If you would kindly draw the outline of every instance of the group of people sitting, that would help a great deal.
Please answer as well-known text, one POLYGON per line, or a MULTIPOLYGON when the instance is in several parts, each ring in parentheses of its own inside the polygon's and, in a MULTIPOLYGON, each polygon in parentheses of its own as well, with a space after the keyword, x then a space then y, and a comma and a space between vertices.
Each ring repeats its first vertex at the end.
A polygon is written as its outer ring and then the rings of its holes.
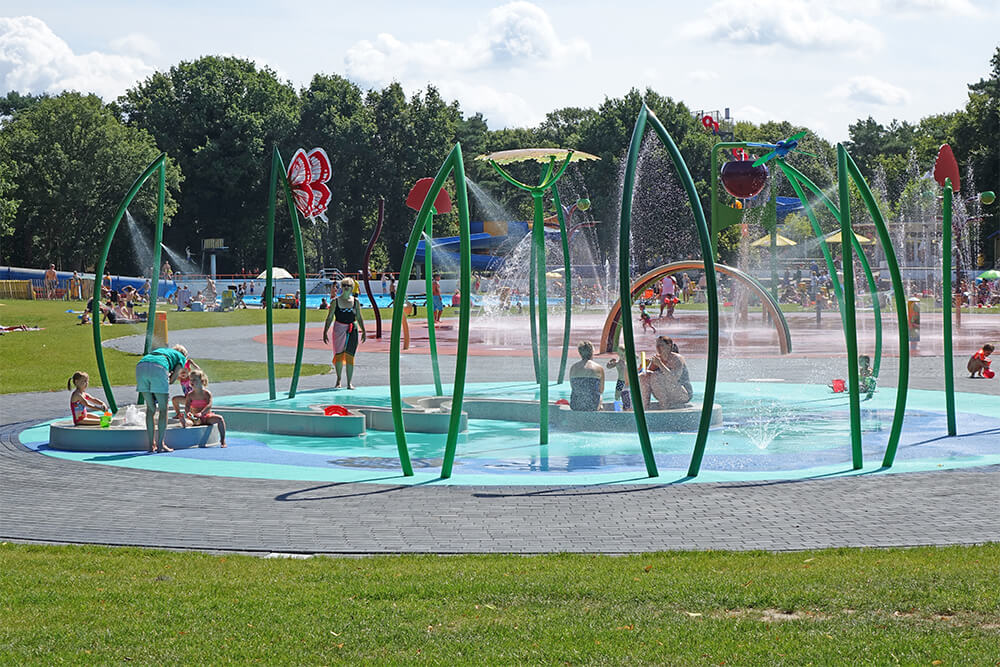
MULTIPOLYGON (((685 406, 693 398, 693 389, 684 357, 679 354, 678 348, 671 338, 662 335, 657 338, 655 353, 639 363, 639 380, 640 398, 645 410, 651 409, 653 396, 657 399, 656 409, 672 409, 685 406)), ((571 366, 569 375, 571 387, 570 409, 580 411, 595 411, 605 409, 602 400, 605 383, 605 367, 593 360, 594 348, 592 343, 585 341, 577 345, 581 360, 571 366)), ((619 346, 617 356, 607 362, 606 368, 617 370, 617 380, 615 390, 615 410, 632 410, 632 396, 627 370, 625 346, 619 346)))

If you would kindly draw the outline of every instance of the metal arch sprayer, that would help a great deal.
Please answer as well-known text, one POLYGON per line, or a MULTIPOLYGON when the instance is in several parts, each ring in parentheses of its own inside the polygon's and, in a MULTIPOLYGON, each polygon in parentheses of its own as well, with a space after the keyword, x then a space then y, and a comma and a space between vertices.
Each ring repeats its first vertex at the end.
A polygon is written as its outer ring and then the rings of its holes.
MULTIPOLYGON (((440 168, 420 208, 406 248, 400 270, 397 295, 405 295, 413 268, 418 243, 434 210, 433 204, 447 177, 454 174, 459 212, 460 242, 460 289, 465 296, 471 294, 471 246, 467 189, 460 143, 456 144, 440 168)), ((441 478, 450 478, 460 428, 467 366, 471 299, 467 296, 461 299, 459 310, 459 330, 450 419, 441 472, 441 478)), ((389 371, 391 404, 396 442, 402 470, 405 476, 414 476, 407 446, 403 416, 400 377, 400 349, 403 320, 406 316, 404 298, 394 300, 389 355, 389 371)))
POLYGON ((155 322, 165 202, 165 185, 166 153, 162 153, 154 159, 134 182, 118 208, 116 215, 105 236, 102 252, 95 268, 94 300, 95 304, 92 315, 93 333, 96 360, 104 391, 111 411, 115 412, 117 408, 104 360, 101 331, 101 316, 100 305, 104 271, 113 238, 122 218, 138 191, 154 172, 159 171, 157 209, 157 218, 153 256, 153 268, 149 296, 149 309, 144 346, 144 354, 148 354, 151 347, 155 322))
MULTIPOLYGON (((644 103, 635 124, 627 156, 622 202, 619 245, 619 257, 630 257, 630 232, 633 192, 640 148, 647 124, 651 125, 670 155, 687 195, 695 220, 705 264, 706 292, 708 304, 708 357, 701 420, 687 475, 692 478, 698 475, 710 427, 717 381, 719 348, 719 319, 717 281, 712 243, 707 223, 695 185, 685 162, 670 134, 650 109, 644 103)), ((637 429, 648 475, 652 477, 658 476, 642 401, 633 402, 637 429)), ((639 387, 632 318, 622 317, 622 333, 630 386, 639 387)), ((619 297, 622 304, 631 302, 631 279, 628 262, 619 262, 619 297)))

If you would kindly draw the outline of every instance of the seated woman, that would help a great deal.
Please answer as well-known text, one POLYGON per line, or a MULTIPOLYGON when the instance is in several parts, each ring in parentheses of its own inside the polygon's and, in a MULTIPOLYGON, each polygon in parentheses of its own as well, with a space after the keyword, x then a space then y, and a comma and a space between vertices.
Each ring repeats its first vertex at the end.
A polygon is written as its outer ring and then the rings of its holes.
POLYGON ((592 344, 588 340, 578 344, 578 351, 582 359, 571 366, 569 374, 571 388, 570 409, 577 411, 595 411, 601 409, 601 399, 605 381, 605 372, 603 367, 592 360, 594 349, 592 344))
POLYGON ((662 335, 657 338, 656 352, 649 361, 648 368, 639 375, 641 395, 644 409, 650 409, 651 395, 656 397, 659 410, 680 407, 689 402, 694 394, 685 359, 679 354, 671 338, 662 335))

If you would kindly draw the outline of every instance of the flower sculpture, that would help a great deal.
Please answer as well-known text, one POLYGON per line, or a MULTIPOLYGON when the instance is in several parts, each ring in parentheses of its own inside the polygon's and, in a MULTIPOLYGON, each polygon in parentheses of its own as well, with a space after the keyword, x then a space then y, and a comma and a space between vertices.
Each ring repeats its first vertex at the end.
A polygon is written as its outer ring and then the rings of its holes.
POLYGON ((315 148, 307 153, 301 148, 296 151, 288 166, 287 177, 297 209, 308 219, 317 218, 327 221, 326 212, 332 193, 326 183, 331 175, 330 159, 322 148, 315 148))

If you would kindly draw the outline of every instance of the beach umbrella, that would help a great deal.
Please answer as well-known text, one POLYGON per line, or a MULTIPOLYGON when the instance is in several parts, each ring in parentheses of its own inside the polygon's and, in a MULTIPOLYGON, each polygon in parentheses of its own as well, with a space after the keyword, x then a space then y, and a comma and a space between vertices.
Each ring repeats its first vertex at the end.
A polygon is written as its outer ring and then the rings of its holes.
MULTIPOLYGON (((788 247, 797 245, 796 242, 777 233, 776 238, 776 246, 781 247, 788 247)), ((750 244, 753 247, 770 247, 770 235, 765 236, 760 238, 750 244)))
MULTIPOLYGON (((275 267, 272 270, 273 279, 294 279, 293 275, 283 268, 275 267)), ((258 280, 265 280, 267 276, 267 272, 265 271, 260 273, 257 277, 258 280)))
MULTIPOLYGON (((825 237, 826 243, 842 243, 841 231, 837 231, 825 237)), ((863 245, 866 244, 874 244, 874 241, 855 232, 854 233, 855 237, 858 242, 863 245)))
POLYGON ((977 277, 985 280, 996 280, 1000 279, 1000 270, 992 269, 983 272, 977 277))

